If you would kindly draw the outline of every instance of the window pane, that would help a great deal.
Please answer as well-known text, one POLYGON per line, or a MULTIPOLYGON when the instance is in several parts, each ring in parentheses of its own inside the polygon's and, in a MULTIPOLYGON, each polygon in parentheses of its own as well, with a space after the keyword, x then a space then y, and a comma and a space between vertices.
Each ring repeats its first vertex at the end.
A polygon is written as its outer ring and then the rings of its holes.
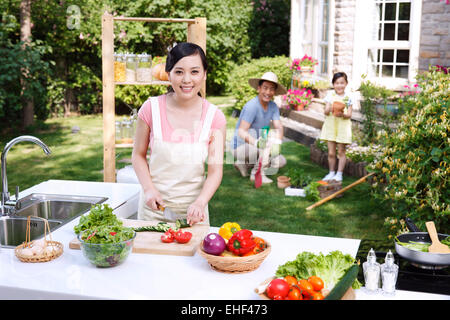
POLYGON ((397 57, 396 62, 403 63, 409 63, 409 50, 398 50, 397 53, 397 57))
POLYGON ((321 58, 320 69, 320 73, 325 74, 328 72, 328 48, 327 46, 323 46, 321 49, 321 58))
POLYGON ((404 40, 408 41, 409 39, 409 28, 410 24, 408 23, 399 23, 398 26, 398 40, 404 40))
POLYGON ((409 67, 407 66, 396 66, 396 77, 399 78, 408 78, 408 72, 409 67))
POLYGON ((328 13, 329 9, 328 4, 328 0, 325 0, 323 4, 323 8, 322 27, 322 41, 328 41, 328 21, 329 23, 328 13))
POLYGON ((384 38, 381 40, 395 40, 395 23, 385 23, 384 26, 384 38))
POLYGON ((370 64, 369 66, 368 75, 370 77, 378 77, 379 72, 378 74, 379 69, 378 65, 374 64, 370 64))
POLYGON ((378 39, 376 40, 383 40, 382 37, 382 31, 383 23, 381 23, 379 24, 378 33, 378 39))
POLYGON ((393 66, 387 65, 382 65, 382 76, 391 77, 393 76, 393 66))
POLYGON ((410 12, 411 4, 409 3, 400 3, 399 14, 399 20, 410 20, 410 12))
POLYGON ((390 20, 388 21, 396 20, 396 3, 386 3, 385 6, 385 19, 383 20, 387 21, 390 20))
POLYGON ((382 62, 386 62, 390 63, 394 62, 394 50, 385 50, 387 49, 383 50, 383 57, 382 62))

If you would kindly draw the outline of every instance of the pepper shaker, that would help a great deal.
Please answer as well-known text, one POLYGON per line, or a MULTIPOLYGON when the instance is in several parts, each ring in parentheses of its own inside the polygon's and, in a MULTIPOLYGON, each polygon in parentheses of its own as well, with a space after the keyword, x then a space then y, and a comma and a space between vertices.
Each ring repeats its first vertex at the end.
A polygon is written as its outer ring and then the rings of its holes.
POLYGON ((394 263, 394 256, 390 250, 386 255, 385 262, 381 265, 382 285, 382 293, 385 295, 395 295, 395 289, 398 273, 399 266, 394 263))
POLYGON ((365 286, 366 292, 370 294, 374 294, 379 291, 380 277, 380 265, 376 261, 376 255, 372 247, 367 256, 367 261, 363 263, 363 270, 365 282, 365 286))

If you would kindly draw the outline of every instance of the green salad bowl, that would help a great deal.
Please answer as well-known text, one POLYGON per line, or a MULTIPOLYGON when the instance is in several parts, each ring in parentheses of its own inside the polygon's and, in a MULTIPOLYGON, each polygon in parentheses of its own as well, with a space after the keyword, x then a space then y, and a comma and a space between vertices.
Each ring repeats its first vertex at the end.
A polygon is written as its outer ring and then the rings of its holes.
POLYGON ((83 233, 78 234, 78 239, 81 244, 81 250, 84 256, 93 264, 98 267, 111 267, 116 266, 124 262, 127 258, 132 250, 134 240, 137 232, 133 231, 133 236, 129 239, 121 241, 108 243, 90 243, 83 240, 82 237, 83 233))

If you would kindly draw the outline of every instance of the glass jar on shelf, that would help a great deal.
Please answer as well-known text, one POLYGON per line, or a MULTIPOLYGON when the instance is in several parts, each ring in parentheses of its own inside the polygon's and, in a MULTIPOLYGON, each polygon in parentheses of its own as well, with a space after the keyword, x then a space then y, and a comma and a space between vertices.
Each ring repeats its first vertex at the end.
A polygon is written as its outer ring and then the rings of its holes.
POLYGON ((126 144, 130 144, 133 143, 132 124, 131 121, 126 119, 122 121, 122 143, 126 144))
POLYGON ((151 55, 149 55, 145 53, 144 53, 137 56, 136 81, 141 82, 150 82, 152 78, 151 70, 152 62, 151 55))
POLYGON ((123 54, 118 53, 117 55, 115 52, 114 57, 114 81, 117 82, 122 82, 126 80, 126 61, 125 63, 123 54))
POLYGON ((122 142, 122 137, 123 139, 122 132, 122 125, 121 121, 115 121, 115 143, 117 144, 121 144, 122 142))
POLYGON ((136 55, 134 54, 127 54, 126 57, 126 81, 129 82, 135 82, 136 80, 136 55))

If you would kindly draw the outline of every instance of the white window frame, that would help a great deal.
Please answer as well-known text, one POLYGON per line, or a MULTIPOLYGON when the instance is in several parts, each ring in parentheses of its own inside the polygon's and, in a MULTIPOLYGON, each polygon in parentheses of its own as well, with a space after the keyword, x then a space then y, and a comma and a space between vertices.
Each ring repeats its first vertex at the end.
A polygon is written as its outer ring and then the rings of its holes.
MULTIPOLYGON (((368 55, 369 49, 405 49, 409 50, 409 63, 408 78, 376 77, 367 77, 368 80, 395 90, 400 90, 406 85, 410 85, 416 82, 416 78, 419 67, 420 27, 421 23, 422 0, 398 0, 401 2, 411 2, 409 41, 386 41, 372 40, 368 35, 373 31, 373 25, 366 22, 371 21, 370 14, 372 13, 367 9, 368 5, 367 2, 371 1, 375 2, 375 0, 356 0, 355 24, 354 47, 354 54, 352 78, 359 85, 361 83, 363 74, 368 75, 369 62, 368 55)), ((393 0, 388 2, 395 3, 399 1, 393 0)))
MULTIPOLYGON (((324 0, 310 0, 312 4, 312 35, 311 52, 306 52, 304 48, 305 42, 305 38, 303 32, 303 28, 305 21, 305 13, 303 9, 305 6, 307 0, 291 0, 291 15, 290 50, 290 55, 291 59, 303 57, 306 54, 310 55, 314 58, 320 60, 320 48, 327 44, 322 41, 323 22, 322 20, 323 16, 321 13, 323 12, 324 0)), ((328 0, 328 40, 327 69, 325 73, 320 73, 321 65, 316 66, 315 70, 318 76, 326 77, 327 78, 331 77, 333 65, 334 39, 334 14, 335 0, 328 0)))

